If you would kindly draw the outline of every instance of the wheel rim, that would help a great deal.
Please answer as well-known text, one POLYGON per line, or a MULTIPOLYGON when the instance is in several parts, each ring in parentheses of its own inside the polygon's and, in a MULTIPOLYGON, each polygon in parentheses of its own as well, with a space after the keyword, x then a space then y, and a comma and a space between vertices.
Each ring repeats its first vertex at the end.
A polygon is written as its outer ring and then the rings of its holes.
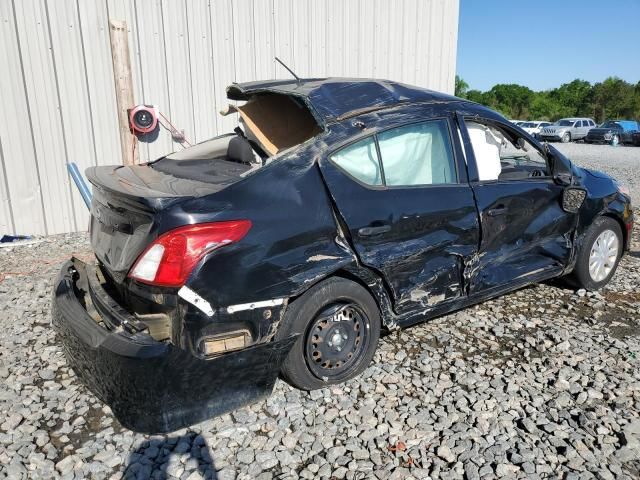
POLYGON ((316 376, 326 381, 344 376, 354 367, 358 365, 366 349, 369 335, 369 319, 362 309, 354 303, 334 305, 320 313, 311 324, 307 332, 305 346, 305 355, 310 371, 316 376))
POLYGON ((566 143, 568 143, 570 139, 570 138, 569 134, 564 134, 563 138, 563 142, 566 143))
POLYGON ((592 279, 596 282, 600 282, 604 280, 608 277, 615 266, 617 260, 619 248, 619 241, 617 235, 611 230, 605 230, 598 236, 592 246, 589 258, 589 272, 592 279))

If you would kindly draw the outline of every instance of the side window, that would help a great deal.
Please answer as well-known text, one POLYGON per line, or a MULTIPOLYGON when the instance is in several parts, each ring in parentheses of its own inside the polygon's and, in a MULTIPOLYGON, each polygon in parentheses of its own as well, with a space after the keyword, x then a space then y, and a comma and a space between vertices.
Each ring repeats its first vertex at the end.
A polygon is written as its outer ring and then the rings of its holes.
POLYGON ((457 183, 457 179, 453 154, 446 120, 435 120, 418 124, 413 124, 383 132, 378 135, 378 139, 386 186, 408 186, 457 183))
POLYGON ((344 170, 357 179, 368 185, 382 185, 382 176, 377 153, 374 137, 369 137, 342 149, 332 155, 331 160, 344 170))
POLYGON ((533 177, 544 177, 549 176, 549 172, 544 155, 532 144, 523 137, 519 137, 512 131, 502 129, 492 124, 490 125, 472 121, 465 121, 472 144, 480 181, 494 181, 521 180, 533 177))

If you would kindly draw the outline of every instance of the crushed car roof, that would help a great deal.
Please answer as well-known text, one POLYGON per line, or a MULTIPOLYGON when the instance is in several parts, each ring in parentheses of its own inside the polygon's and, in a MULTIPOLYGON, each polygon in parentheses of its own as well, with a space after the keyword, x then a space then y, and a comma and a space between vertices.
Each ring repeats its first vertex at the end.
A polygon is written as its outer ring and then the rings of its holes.
POLYGON ((440 101, 460 101, 455 97, 426 89, 386 80, 355 78, 313 78, 315 79, 287 80, 272 80, 242 83, 235 83, 227 88, 227 97, 232 100, 246 100, 256 93, 269 92, 299 97, 305 101, 321 124, 326 124, 363 111, 368 111, 392 106, 402 103, 440 101))

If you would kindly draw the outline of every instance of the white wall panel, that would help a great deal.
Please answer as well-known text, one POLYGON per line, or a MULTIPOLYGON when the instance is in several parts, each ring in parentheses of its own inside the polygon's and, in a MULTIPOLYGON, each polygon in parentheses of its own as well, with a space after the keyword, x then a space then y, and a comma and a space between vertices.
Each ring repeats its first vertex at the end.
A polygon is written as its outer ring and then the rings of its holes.
MULTIPOLYGON (((0 77, 0 233, 47 234, 86 229, 87 211, 66 170, 67 161, 75 161, 80 168, 121 163, 121 157, 108 21, 112 19, 127 21, 135 103, 155 104, 192 141, 200 141, 235 128, 237 116, 220 117, 217 112, 227 104, 225 89, 231 82, 290 77, 273 57, 278 56, 301 77, 343 76, 388 78, 448 92, 453 92, 459 0, 211 0, 0 0, 0 55, 9 74, 0 77)), ((165 130, 154 143, 136 145, 142 162, 180 148, 165 130)))
MULTIPOLYGON (((229 103, 226 97, 226 87, 235 81, 235 61, 232 0, 211 0, 210 9, 210 19, 212 34, 214 81, 216 108, 215 114, 229 103)), ((218 133, 224 133, 232 131, 237 124, 236 114, 218 118, 218 133)))
MULTIPOLYGON (((81 107, 88 110, 91 117, 91 139, 94 155, 94 164, 99 165, 108 165, 121 162, 120 140, 118 134, 118 121, 112 68, 107 6, 104 2, 77 2, 82 45, 88 94, 87 104, 81 107)), ((87 136, 79 136, 83 141, 87 141, 87 136)), ((130 41, 132 53, 134 44, 130 41)))
POLYGON ((255 63, 255 68, 256 78, 276 78, 276 62, 273 60, 276 53, 274 49, 274 12, 272 0, 255 0, 253 4, 255 63))
POLYGON ((0 231, 0 234, 19 232, 23 233, 44 234, 48 232, 44 213, 40 177, 32 135, 31 120, 29 116, 28 101, 23 74, 21 52, 16 29, 16 20, 11 2, 4 0, 0 2, 0 47, 5 70, 11 74, 0 75, 0 145, 2 152, 3 191, 2 195, 3 211, 10 210, 10 215, 3 214, 2 225, 10 223, 11 229, 0 231))
POLYGON ((68 173, 66 169, 67 152, 65 132, 62 116, 56 66, 53 60, 47 4, 44 0, 27 0, 14 3, 18 34, 23 62, 25 84, 32 129, 31 133, 35 147, 36 159, 39 169, 46 224, 44 230, 49 234, 77 230, 68 173))
POLYGON ((215 93, 212 34, 209 13, 209 4, 207 0, 186 1, 186 7, 189 38, 189 57, 191 76, 192 103, 188 106, 193 110, 194 122, 193 140, 199 142, 211 137, 217 132, 218 128, 215 100, 215 93))
MULTIPOLYGON (((191 74, 190 49, 186 5, 186 0, 162 0, 162 15, 164 35, 165 55, 167 82, 167 92, 169 100, 170 110, 169 114, 171 122, 180 130, 184 130, 185 137, 191 142, 195 142, 194 135, 195 127, 191 74)), ((157 156, 167 153, 166 150, 159 152, 157 156)))
MULTIPOLYGON (((96 164, 96 156, 91 111, 92 106, 90 100, 87 85, 87 75, 76 0, 58 0, 55 5, 55 15, 49 4, 48 13, 52 52, 54 62, 56 85, 60 103, 59 107, 60 125, 63 130, 64 157, 60 162, 56 162, 56 167, 64 167, 66 162, 75 162, 81 171, 96 164)), ((70 182, 66 182, 72 200, 75 229, 84 229, 88 224, 89 216, 78 190, 70 182)))

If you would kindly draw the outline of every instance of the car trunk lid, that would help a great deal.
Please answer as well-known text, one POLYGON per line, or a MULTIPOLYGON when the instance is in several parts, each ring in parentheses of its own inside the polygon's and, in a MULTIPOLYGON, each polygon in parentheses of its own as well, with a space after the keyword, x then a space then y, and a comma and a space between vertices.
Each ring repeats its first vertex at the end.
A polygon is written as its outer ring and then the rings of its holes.
POLYGON ((89 181, 94 187, 91 209, 90 232, 91 244, 96 256, 116 283, 122 283, 134 262, 148 244, 161 233, 163 214, 171 206, 188 199, 215 193, 240 180, 242 174, 252 167, 223 160, 187 160, 185 171, 203 171, 203 164, 209 164, 209 174, 205 178, 209 181, 199 181, 188 174, 180 176, 181 167, 174 160, 160 161, 144 165, 91 167, 85 172, 89 181))

